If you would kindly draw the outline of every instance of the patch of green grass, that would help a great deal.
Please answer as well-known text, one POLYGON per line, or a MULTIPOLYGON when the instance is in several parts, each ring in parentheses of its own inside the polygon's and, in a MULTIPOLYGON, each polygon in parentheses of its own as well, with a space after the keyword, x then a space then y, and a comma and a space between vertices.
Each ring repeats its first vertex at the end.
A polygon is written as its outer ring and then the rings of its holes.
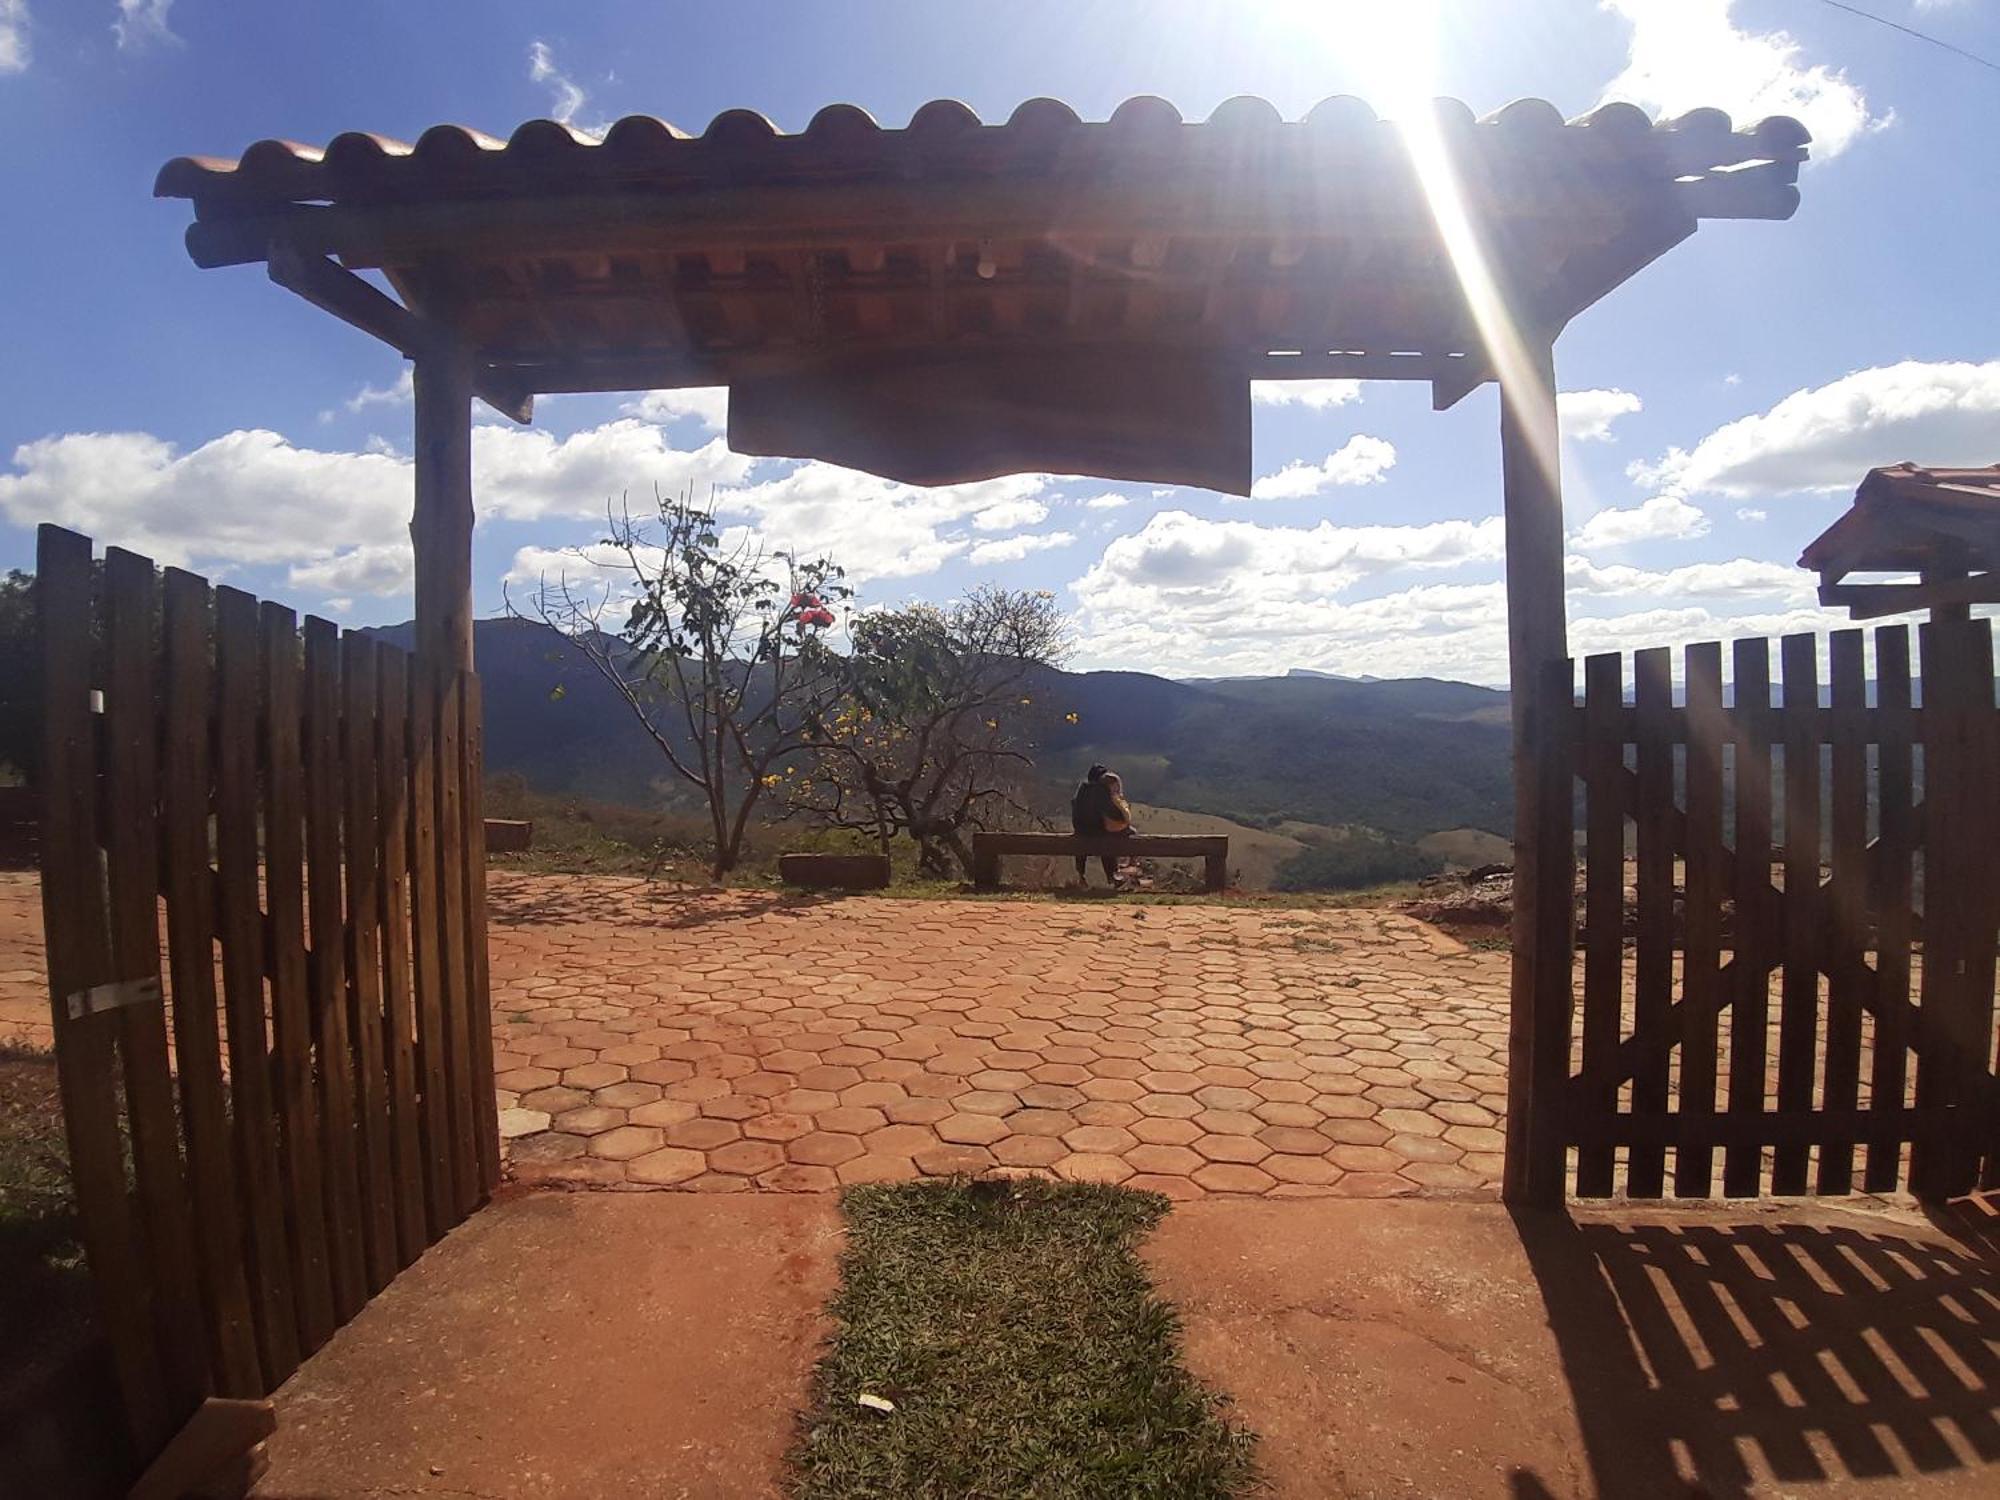
POLYGON ((1020 1179, 853 1188, 842 1199, 850 1234, 832 1312, 839 1326, 816 1372, 812 1403, 793 1453, 794 1494, 801 1500, 849 1500, 853 1497, 1035 1497, 1224 1497, 1246 1493, 1253 1480, 1253 1438, 1181 1367, 1177 1314, 1155 1295, 1135 1248, 1169 1209, 1165 1198, 1116 1188, 1020 1179), (863 1394, 895 1403, 888 1413, 860 1404, 863 1394))

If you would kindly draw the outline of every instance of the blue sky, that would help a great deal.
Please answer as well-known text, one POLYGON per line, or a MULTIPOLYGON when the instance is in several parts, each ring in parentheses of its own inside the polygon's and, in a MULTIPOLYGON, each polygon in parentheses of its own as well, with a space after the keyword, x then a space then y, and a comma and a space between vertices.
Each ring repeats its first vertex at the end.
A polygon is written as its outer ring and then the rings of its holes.
MULTIPOLYGON (((507 134, 520 120, 552 114, 591 129, 627 113, 653 113, 696 131, 723 108, 751 107, 796 130, 824 103, 851 100, 893 127, 931 97, 961 97, 989 120, 1047 93, 1100 120, 1129 94, 1159 93, 1196 120, 1232 94, 1261 93, 1293 119, 1330 93, 1376 94, 1385 28, 1423 2, 1363 3, 739 3, 352 0, 336 7, 193 0, 0 0, 0 188, 10 216, 0 247, 8 336, 0 348, 0 567, 30 563, 34 522, 50 518, 351 624, 406 619, 409 407, 395 356, 267 283, 259 267, 197 272, 181 248, 187 205, 149 197, 158 164, 180 152, 231 155, 265 135, 319 143, 348 128, 412 138, 440 120, 507 134)), ((1790 223, 1713 223, 1573 324, 1556 351, 1566 410, 1572 644, 1584 651, 1830 626, 1793 561, 1873 463, 2000 461, 2000 154, 1991 149, 2000 75, 1812 0, 1440 0, 1433 86, 1482 112, 1536 94, 1572 115, 1620 97, 1662 114, 1716 104, 1742 120, 1797 113, 1817 137, 1790 223)), ((1078 662, 1199 675, 1317 669, 1504 680, 1496 394, 1489 388, 1439 416, 1418 385, 1321 386, 1255 407, 1259 498, 1035 476, 933 493, 842 471, 727 454, 714 397, 573 397, 546 401, 532 432, 481 426, 475 580, 481 613, 597 531, 590 520, 619 489, 717 483, 730 519, 780 545, 831 548, 875 603, 951 596, 980 581, 1053 589, 1076 614, 1078 662)), ((1990 0, 1871 0, 1883 14, 2000 57, 2000 8, 1990 0)))

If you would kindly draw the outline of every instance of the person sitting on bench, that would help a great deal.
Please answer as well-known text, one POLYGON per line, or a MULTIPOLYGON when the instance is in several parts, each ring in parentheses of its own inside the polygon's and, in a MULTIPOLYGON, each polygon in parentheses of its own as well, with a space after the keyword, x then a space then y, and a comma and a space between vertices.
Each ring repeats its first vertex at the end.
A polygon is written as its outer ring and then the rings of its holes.
MULTIPOLYGON (((1079 785, 1072 799, 1072 829, 1079 836, 1129 835, 1134 832, 1130 808, 1123 795, 1121 778, 1100 763, 1089 767, 1085 781, 1079 785)), ((1108 881, 1117 884, 1117 856, 1100 855, 1100 863, 1108 881)), ((1078 880, 1086 884, 1088 856, 1076 855, 1075 863, 1078 880)))

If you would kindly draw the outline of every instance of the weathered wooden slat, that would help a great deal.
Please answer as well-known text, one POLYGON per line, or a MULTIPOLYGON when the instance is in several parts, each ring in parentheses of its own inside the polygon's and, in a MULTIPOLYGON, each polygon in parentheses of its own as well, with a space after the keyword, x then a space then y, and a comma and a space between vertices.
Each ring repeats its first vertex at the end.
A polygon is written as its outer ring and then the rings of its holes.
POLYGON ((423 1179, 423 1158, 415 1070, 415 1025, 411 952, 409 842, 410 789, 408 745, 408 657, 400 650, 385 646, 379 651, 377 684, 380 907, 384 1003, 384 1048, 388 1073, 388 1102, 399 1259, 404 1266, 415 1260, 429 1242, 423 1179))
POLYGON ((1772 927, 1777 908, 1771 888, 1768 858, 1772 835, 1772 784, 1767 711, 1771 702, 1769 647, 1764 639, 1743 639, 1733 643, 1734 845, 1734 991, 1730 998, 1728 1113, 1744 1123, 1745 1137, 1728 1143, 1724 1169, 1724 1192, 1730 1196, 1756 1196, 1761 1188, 1764 1154, 1762 1143, 1749 1134, 1765 1107, 1770 956, 1774 948, 1772 927))
POLYGON ((210 598, 205 580, 170 568, 164 578, 162 611, 164 703, 162 812, 163 884, 166 903, 176 1069, 192 1211, 216 1391, 230 1397, 249 1397, 264 1391, 245 1266, 234 1153, 227 1114, 214 961, 215 917, 209 829, 212 684, 210 598))
POLYGON ((486 918, 486 862, 483 808, 483 698, 479 677, 467 671, 458 678, 463 768, 462 796, 469 1021, 473 1079, 473 1119, 482 1202, 498 1188, 500 1180, 499 1142, 494 1072, 486 918))
POLYGON ((347 929, 348 1037, 352 1050, 357 1120, 357 1153, 363 1220, 364 1255, 370 1291, 381 1291, 398 1268, 393 1175, 389 1139, 388 1084, 384 1045, 380 925, 381 899, 377 805, 379 770, 376 754, 376 646, 372 638, 350 630, 342 640, 342 770, 347 929))
MULTIPOLYGON (((1821 897, 1820 735, 1814 722, 1818 700, 1817 640, 1812 634, 1783 637, 1780 648, 1783 683, 1784 880, 1782 932, 1783 954, 1778 1050, 1777 1107, 1780 1112, 1803 1111, 1811 1106, 1816 1078, 1819 1008, 1819 968, 1822 956, 1821 897)), ((1807 1183, 1807 1147, 1795 1143, 1779 1146, 1773 1158, 1772 1191, 1787 1195, 1804 1193, 1807 1183)))
POLYGON ((305 832, 313 1010, 323 1172, 335 1311, 340 1323, 352 1317, 366 1301, 367 1287, 352 1059, 348 1023, 341 861, 340 667, 337 629, 329 622, 309 616, 304 623, 305 832))
MULTIPOLYGON (((1978 1180, 1981 1188, 2000 1188, 2000 1079, 2000 1061, 1995 1054, 1996 952, 2000 952, 2000 883, 1989 876, 1974 881, 1968 891, 1966 993, 1973 1010, 1968 1023, 1972 1035, 1986 1038, 1977 1054, 1968 1058, 1968 1088, 1982 1088, 1994 1103, 1994 1117, 1983 1139, 1971 1144, 1971 1151, 1984 1157, 1978 1180)), ((1992 620, 1971 621, 1970 717, 1966 732, 1967 765, 1990 769, 2000 765, 2000 713, 1996 713, 1992 620)), ((1989 795, 1976 798, 1966 807, 1974 826, 1970 835, 1976 846, 1989 852, 2000 847, 2000 799, 1989 795)))
POLYGON ((162 996, 159 906, 159 734, 156 639, 157 585, 151 560, 113 547, 104 558, 104 730, 103 835, 112 968, 122 981, 150 983, 150 999, 117 1008, 135 1187, 155 1284, 155 1316, 168 1395, 177 1410, 191 1411, 212 1388, 168 1051, 166 1014, 162 996))
MULTIPOLYGON (((1867 716, 1864 638, 1861 630, 1842 630, 1830 635, 1831 709, 1842 730, 1833 737, 1830 788, 1831 879, 1823 895, 1824 940, 1829 989, 1822 1103, 1828 1111, 1855 1109, 1859 1096, 1865 987, 1871 982, 1865 957, 1870 923, 1865 889, 1868 804, 1866 730, 1867 716)), ((1853 1148, 1845 1143, 1821 1145, 1815 1191, 1827 1195, 1847 1194, 1853 1186, 1853 1148)))
POLYGON ((1526 1136, 1527 1162, 1522 1184, 1525 1204, 1559 1206, 1566 1191, 1566 1155, 1561 1124, 1575 1023, 1575 911, 1574 742, 1579 724, 1574 661, 1565 657, 1544 662, 1539 672, 1530 738, 1539 780, 1537 830, 1541 856, 1532 864, 1537 882, 1531 925, 1535 950, 1544 957, 1534 975, 1530 1085, 1535 1101, 1526 1136))
MULTIPOLYGON (((1622 1028, 1625 818, 1623 793, 1624 743, 1616 710, 1622 705, 1622 656, 1609 652, 1585 660, 1584 773, 1586 784, 1586 862, 1584 994, 1582 1028, 1581 1076, 1588 1091, 1579 1103, 1592 1121, 1616 1113, 1619 1088, 1608 1067, 1622 1028)), ((1612 1144, 1587 1131, 1577 1156, 1576 1193, 1583 1197, 1605 1197, 1613 1192, 1615 1160, 1612 1144)))
POLYGON ((461 707, 452 674, 440 672, 437 681, 438 730, 436 744, 438 853, 445 1067, 454 1191, 454 1223, 472 1211, 479 1202, 480 1182, 474 1131, 473 1075, 465 898, 463 800, 463 752, 461 707))
POLYGON ((418 1080, 427 1218, 431 1240, 441 1236, 457 1219, 457 1189, 453 1174, 448 1074, 446 1067, 446 1010, 440 925, 442 914, 437 827, 437 689, 435 669, 419 657, 410 663, 408 733, 410 752, 412 923, 414 962, 418 1080))
MULTIPOLYGON (((1639 736, 1637 746, 1636 891, 1637 901, 1634 1015, 1635 1031, 1657 1030, 1663 1023, 1672 999, 1674 859, 1669 817, 1674 799, 1674 746, 1658 731, 1664 711, 1671 707, 1671 657, 1666 647, 1634 652, 1635 703, 1639 736)), ((1642 1058, 1632 1080, 1632 1111, 1641 1115, 1665 1113, 1669 1103, 1670 1055, 1660 1048, 1642 1058)), ((1658 1197, 1664 1190, 1664 1153, 1653 1143, 1634 1147, 1628 1158, 1626 1192, 1633 1197, 1658 1197)))
POLYGON ((150 1268, 139 1252, 124 1175, 116 1056, 118 1019, 108 1010, 70 1016, 69 997, 115 981, 97 863, 96 740, 91 707, 92 578, 90 541, 84 537, 46 524, 39 528, 36 587, 45 710, 42 772, 41 879, 47 962, 60 1089, 80 1230, 95 1285, 134 1444, 144 1455, 159 1451, 184 1413, 174 1408, 155 1342, 150 1268))
MULTIPOLYGON (((1994 1095, 1992 932, 1985 920, 1991 889, 1988 815, 1993 769, 1988 721, 1993 705, 1993 659, 1989 621, 1935 621, 1921 627, 1925 714, 1924 774, 1927 804, 1961 810, 1961 817, 1934 817, 1927 823, 1924 852, 1924 940, 1916 1086, 1917 1105, 1976 1107, 1994 1095)), ((1975 1187, 1989 1139, 1985 1131, 1966 1132, 1918 1153, 1913 1159, 1911 1188, 1926 1199, 1954 1196, 1975 1187)))
POLYGON ((1702 1114, 1678 1111, 1646 1116, 1619 1114, 1601 1122, 1589 1122, 1587 1130, 1616 1144, 1630 1146, 1687 1142, 1727 1149, 1745 1145, 1806 1147, 1831 1144, 1854 1146, 1880 1133, 1901 1141, 1940 1143, 1987 1127, 1992 1110, 1957 1106, 1936 1106, 1877 1110, 1868 1107, 1837 1110, 1768 1111, 1752 1116, 1740 1116, 1724 1110, 1702 1114))
POLYGON ((217 714, 215 780, 218 916, 230 1073, 231 1117, 235 1133, 239 1191, 243 1199, 246 1257, 261 1358, 268 1389, 274 1389, 298 1366, 300 1350, 279 1164, 266 1023, 264 920, 259 898, 257 733, 260 680, 257 601, 241 591, 221 587, 215 592, 217 714))
POLYGON ((301 1351, 308 1354, 325 1342, 335 1328, 319 1115, 314 1093, 313 1038, 302 879, 304 802, 301 726, 300 644, 293 612, 268 601, 259 610, 260 659, 263 681, 263 755, 265 879, 276 1102, 281 1124, 281 1170, 292 1240, 294 1285, 301 1351))
MULTIPOLYGON (((1724 744, 1730 734, 1722 699, 1721 650, 1718 643, 1691 644, 1685 651, 1685 690, 1690 728, 1686 751, 1682 993, 1687 1012, 1683 1035, 1678 1108, 1700 1114, 1714 1112, 1718 1067, 1718 1017, 1723 1003, 1721 965, 1721 923, 1727 880, 1722 821, 1724 744)), ((1708 1197, 1714 1186, 1714 1152, 1707 1143, 1683 1141, 1676 1146, 1675 1194, 1684 1197, 1708 1197)))
POLYGON ((1887 1127, 1888 1110, 1902 1108, 1906 1099, 1909 1049, 1913 1041, 1910 950, 1913 927, 1913 857, 1916 846, 1913 794, 1913 745, 1908 708, 1912 697, 1910 639, 1907 626, 1877 628, 1875 675, 1880 728, 1877 773, 1878 828, 1876 873, 1872 898, 1876 914, 1876 960, 1873 979, 1875 1028, 1870 1063, 1870 1100, 1879 1128, 1870 1135, 1863 1184, 1871 1194, 1895 1191, 1901 1179, 1902 1141, 1887 1127))

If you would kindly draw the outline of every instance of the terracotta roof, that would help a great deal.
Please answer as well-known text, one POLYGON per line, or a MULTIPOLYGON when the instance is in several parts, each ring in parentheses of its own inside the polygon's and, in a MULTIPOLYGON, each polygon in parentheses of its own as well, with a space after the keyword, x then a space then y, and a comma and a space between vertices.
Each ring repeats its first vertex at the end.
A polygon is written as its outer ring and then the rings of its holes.
MULTIPOLYGON (((791 136, 749 111, 727 111, 694 138, 648 116, 622 119, 599 140, 543 119, 502 140, 453 126, 433 127, 412 144, 348 133, 322 148, 261 141, 236 161, 181 158, 162 168, 155 190, 195 200, 187 247, 200 266, 266 263, 272 279, 411 355, 440 336, 475 355, 479 395, 525 421, 535 392, 729 385, 731 445, 743 452, 822 457, 925 484, 1034 469, 1248 490, 1250 380, 1342 377, 1428 380, 1445 406, 1493 377, 1478 321, 1400 130, 1351 97, 1329 99, 1292 123, 1259 98, 1235 98, 1195 125, 1159 98, 1137 97, 1094 124, 1055 100, 1033 99, 993 126, 951 100, 925 104, 902 129, 884 129, 853 105, 831 105, 791 136), (355 272, 379 269, 400 304, 355 272)), ((1452 100, 1434 105, 1444 148, 1515 320, 1535 337, 1546 337, 1711 218, 1782 219, 1794 212, 1807 131, 1782 117, 1740 131, 1713 109, 1657 124, 1631 105, 1608 105, 1568 124, 1548 102, 1525 99, 1481 120, 1452 100)))
MULTIPOLYGON (((238 158, 180 157, 166 163, 156 179, 155 194, 239 208, 282 203, 346 203, 586 189, 604 185, 724 179, 734 185, 812 174, 1004 169, 1021 163, 1080 168, 1108 153, 1121 164, 1137 153, 1168 167, 1176 155, 1255 143, 1338 154, 1390 145, 1388 126, 1359 98, 1329 97, 1293 124, 1260 97, 1240 96, 1224 103, 1201 125, 1189 125, 1173 105, 1154 96, 1128 99, 1102 124, 1085 124, 1067 104, 1041 97, 1022 104, 1002 124, 987 124, 957 100, 937 100, 920 107, 902 129, 883 129, 863 108, 838 103, 819 110, 802 133, 785 134, 755 111, 726 110, 695 137, 651 116, 627 116, 610 127, 601 140, 549 119, 527 121, 506 140, 448 123, 427 129, 414 144, 375 134, 345 132, 322 148, 279 140, 259 141, 238 158)), ((1458 101, 1438 100, 1439 117, 1466 145, 1562 152, 1580 166, 1623 162, 1684 186, 1725 177, 1748 163, 1801 161, 1810 134, 1794 119, 1774 116, 1739 132, 1719 110, 1703 109, 1657 124, 1633 105, 1609 104, 1566 124, 1553 104, 1525 98, 1479 120, 1458 101)))
POLYGON ((1822 573, 1823 581, 1836 582, 1848 572, 1913 572, 1941 566, 1981 570, 2000 568, 2000 465, 1982 468, 1944 468, 1905 463, 1871 469, 1858 488, 1852 507, 1803 549, 1798 565, 1822 573))

